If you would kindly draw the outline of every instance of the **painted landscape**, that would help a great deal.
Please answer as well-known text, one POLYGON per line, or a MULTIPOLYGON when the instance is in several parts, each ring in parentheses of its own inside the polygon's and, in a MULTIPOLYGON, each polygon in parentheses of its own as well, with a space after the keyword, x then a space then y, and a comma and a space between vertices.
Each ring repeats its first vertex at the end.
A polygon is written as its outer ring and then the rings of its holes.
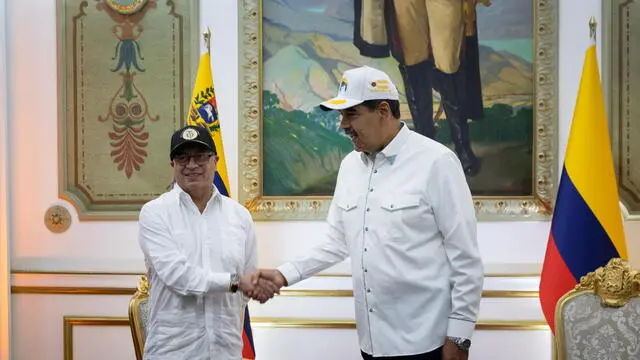
MULTIPOLYGON (((361 56, 353 43, 353 0, 263 0, 263 195, 268 196, 324 196, 332 194, 339 165, 342 158, 352 150, 351 144, 338 128, 338 113, 320 111, 316 106, 322 101, 335 96, 341 75, 345 70, 362 65, 369 65, 387 72, 396 84, 401 95, 402 118, 411 127, 411 116, 404 97, 403 84, 395 58, 373 59, 361 56)), ((470 123, 472 145, 476 155, 482 158, 483 164, 480 174, 468 179, 474 196, 523 196, 532 194, 533 94, 533 72, 532 7, 531 0, 493 0, 490 7, 478 6, 478 34, 480 45, 480 69, 485 112, 485 118, 470 123)), ((447 121, 443 112, 437 120, 438 134, 437 140, 446 145, 451 143, 447 121)), ((434 112, 438 109, 439 95, 434 91, 434 112)))

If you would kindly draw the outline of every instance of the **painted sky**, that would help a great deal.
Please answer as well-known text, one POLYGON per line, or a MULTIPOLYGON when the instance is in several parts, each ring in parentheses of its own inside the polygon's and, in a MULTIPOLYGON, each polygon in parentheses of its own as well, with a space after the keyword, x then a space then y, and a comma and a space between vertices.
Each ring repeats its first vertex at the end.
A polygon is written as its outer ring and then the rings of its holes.
MULTIPOLYGON (((338 40, 348 40, 352 38, 354 13, 352 0, 264 0, 263 14, 266 21, 285 26, 297 32, 315 32, 324 34, 338 40)), ((478 4, 478 30, 481 38, 487 40, 515 39, 532 38, 533 9, 532 0, 492 0, 492 5, 488 7, 478 4)))

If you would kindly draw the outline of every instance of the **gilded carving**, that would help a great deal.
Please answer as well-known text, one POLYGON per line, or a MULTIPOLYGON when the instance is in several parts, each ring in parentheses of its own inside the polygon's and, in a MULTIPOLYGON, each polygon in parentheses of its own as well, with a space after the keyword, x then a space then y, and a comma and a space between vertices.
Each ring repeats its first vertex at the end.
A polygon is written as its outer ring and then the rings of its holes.
POLYGON ((136 292, 133 297, 145 297, 149 295, 150 284, 149 283, 146 275, 141 275, 143 276, 140 276, 136 291, 136 292))
POLYGON ((580 283, 575 287, 575 291, 590 290, 600 297, 603 305, 611 307, 620 307, 626 304, 632 297, 640 295, 640 272, 631 269, 627 261, 619 258, 614 258, 609 261, 607 265, 587 274, 580 279, 580 283))

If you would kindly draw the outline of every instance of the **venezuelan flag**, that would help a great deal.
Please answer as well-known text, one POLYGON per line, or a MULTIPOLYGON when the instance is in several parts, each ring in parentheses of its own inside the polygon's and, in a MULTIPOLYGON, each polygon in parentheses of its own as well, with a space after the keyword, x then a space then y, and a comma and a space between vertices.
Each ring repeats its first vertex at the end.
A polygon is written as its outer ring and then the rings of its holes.
MULTIPOLYGON (((193 90, 190 107, 187 119, 187 123, 190 125, 202 126, 208 128, 213 138, 219 159, 217 165, 217 171, 214 177, 214 184, 223 196, 231 196, 223 144, 221 135, 220 122, 212 74, 210 64, 210 53, 206 52, 201 57, 193 90)), ((243 315, 244 319, 243 334, 243 348, 242 353, 243 359, 255 359, 255 351, 251 329, 249 311, 248 306, 246 306, 243 315)))
POLYGON ((214 182, 219 191, 226 196, 230 196, 230 190, 222 137, 221 136, 220 121, 217 106, 217 99, 215 93, 210 63, 210 53, 208 52, 201 56, 193 90, 190 107, 187 120, 188 125, 193 125, 202 126, 208 128, 213 138, 219 158, 217 165, 217 172, 214 178, 214 182))
POLYGON ((544 315, 554 334, 555 332, 554 315, 557 302, 567 292, 576 286, 582 276, 606 264, 611 258, 618 257, 628 259, 611 148, 598 67, 595 42, 587 50, 562 172, 541 277, 539 295, 544 315))
POLYGON ((244 322, 242 339, 243 339, 242 359, 244 360, 255 359, 255 348, 254 350, 252 331, 250 324, 250 318, 248 306, 244 310, 244 322))

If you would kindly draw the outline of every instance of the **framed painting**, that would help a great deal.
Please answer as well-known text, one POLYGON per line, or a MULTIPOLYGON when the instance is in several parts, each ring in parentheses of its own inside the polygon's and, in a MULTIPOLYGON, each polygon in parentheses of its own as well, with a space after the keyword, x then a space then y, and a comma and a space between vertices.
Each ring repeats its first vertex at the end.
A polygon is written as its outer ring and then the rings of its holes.
POLYGON ((637 120, 640 115, 640 104, 637 100, 640 95, 640 63, 636 60, 640 54, 640 6, 638 2, 623 0, 612 0, 603 2, 602 31, 602 74, 605 97, 612 141, 612 149, 618 184, 620 200, 624 208, 624 215, 627 219, 640 220, 640 125, 637 120))
POLYGON ((197 1, 129 0, 58 0, 59 166, 59 196, 75 206, 80 220, 137 220, 139 210, 144 203, 167 191, 172 181, 171 169, 168 164, 168 141, 173 131, 184 123, 199 54, 199 21, 197 1))
POLYGON ((433 53, 410 61, 406 43, 401 34, 414 33, 397 25, 411 23, 418 29, 429 21, 429 0, 409 0, 416 6, 409 13, 401 9, 406 3, 390 0, 355 1, 349 0, 242 0, 240 12, 240 63, 239 198, 258 220, 283 220, 324 219, 333 192, 340 161, 354 148, 339 126, 339 113, 320 111, 317 104, 336 95, 342 73, 348 69, 368 64, 389 74, 400 92, 401 119, 413 130, 449 146, 462 159, 474 159, 475 169, 466 176, 474 198, 479 220, 501 220, 546 219, 552 214, 557 167, 557 94, 558 0, 461 0, 463 43, 451 81, 465 92, 451 91, 451 85, 436 79, 433 53), (373 53, 370 48, 383 46, 383 55, 373 53), (385 31, 376 38, 375 30, 383 27, 385 31))

